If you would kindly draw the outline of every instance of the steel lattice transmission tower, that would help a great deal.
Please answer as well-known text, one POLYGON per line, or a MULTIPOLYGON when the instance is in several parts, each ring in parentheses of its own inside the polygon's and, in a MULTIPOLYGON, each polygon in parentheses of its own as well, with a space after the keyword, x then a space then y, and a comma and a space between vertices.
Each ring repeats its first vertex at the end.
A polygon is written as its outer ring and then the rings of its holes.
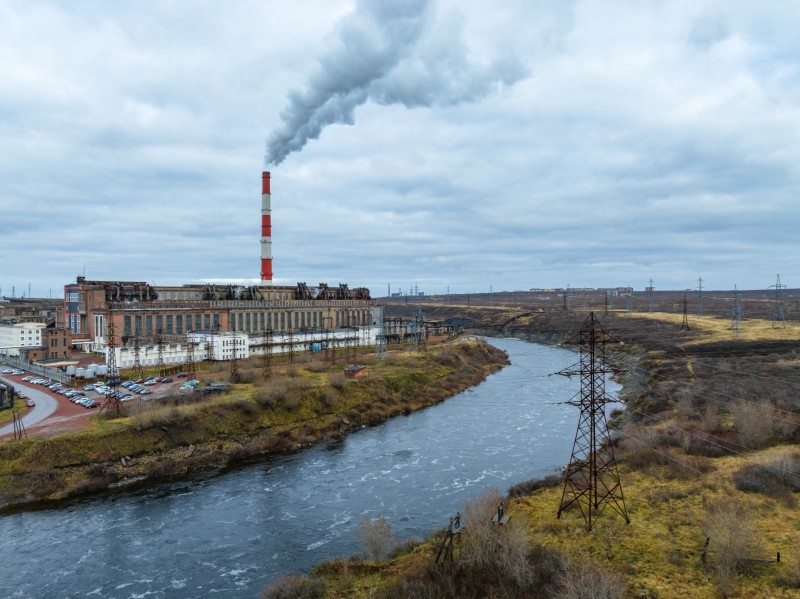
POLYGON ((731 317, 731 328, 733 331, 735 336, 737 336, 741 333, 742 329, 743 312, 741 298, 735 285, 734 292, 734 305, 731 317))
POLYGON ((185 336, 184 342, 186 346, 186 361, 184 367, 190 379, 196 379, 196 368, 194 354, 194 348, 195 342, 190 339, 188 331, 185 336))
POLYGON ((117 392, 120 382, 120 374, 116 359, 116 346, 115 327, 111 310, 109 309, 107 331, 107 381, 106 385, 110 389, 102 409, 108 409, 115 417, 119 417, 120 413, 120 401, 117 392))
POLYGON ((134 358, 133 371, 135 374, 135 378, 142 378, 143 374, 143 369, 141 363, 141 359, 140 355, 141 351, 140 340, 140 333, 139 329, 137 329, 134 336, 133 342, 134 358))
POLYGON ((166 376, 166 369, 164 357, 163 330, 161 327, 156 330, 155 340, 155 344, 157 348, 157 368, 160 376, 166 376))
POLYGON ((781 284, 780 276, 778 273, 776 284, 770 286, 770 288, 775 288, 775 297, 772 318, 772 328, 776 328, 776 323, 780 322, 781 327, 785 328, 786 325, 785 320, 783 302, 781 296, 781 290, 786 288, 786 285, 781 284))
POLYGON ((377 316, 376 323, 377 329, 375 350, 376 358, 380 361, 385 360, 386 348, 386 341, 384 325, 384 321, 383 308, 377 308, 377 316))
POLYGON ((231 336, 232 351, 231 356, 230 375, 229 382, 233 384, 237 383, 239 378, 238 363, 238 340, 235 334, 231 336))
POLYGON ((699 303, 698 314, 700 318, 704 317, 703 293, 703 285, 702 287, 703 280, 701 276, 698 279, 699 303))
POLYGON ((267 379, 271 376, 272 370, 272 351, 273 329, 265 329, 264 331, 263 362, 262 369, 264 378, 267 379))
POLYGON ((688 322, 688 308, 687 295, 687 291, 684 291, 683 296, 683 316, 682 323, 680 329, 682 331, 684 330, 689 332, 690 328, 688 322))
POLYGON ((613 401, 605 395, 605 374, 619 372, 607 365, 604 360, 606 343, 615 342, 602 328, 592 311, 578 332, 578 341, 580 356, 578 367, 557 373, 565 376, 580 375, 581 388, 579 396, 566 403, 580 408, 580 414, 571 457, 567 470, 558 516, 573 504, 577 505, 586 523, 587 529, 591 531, 594 519, 606 506, 610 506, 630 524, 606 420, 605 405, 613 401))

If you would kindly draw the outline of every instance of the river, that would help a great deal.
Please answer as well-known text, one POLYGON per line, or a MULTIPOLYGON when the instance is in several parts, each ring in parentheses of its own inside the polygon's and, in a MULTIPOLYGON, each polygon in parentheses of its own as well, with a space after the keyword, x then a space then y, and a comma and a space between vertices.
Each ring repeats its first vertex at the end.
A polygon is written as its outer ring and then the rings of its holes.
POLYGON ((490 339, 491 343, 509 352, 512 364, 480 384, 440 404, 292 455, 282 456, 220 474, 202 476, 131 492, 76 501, 62 507, 0 517, 0 597, 36 598, 90 597, 127 599, 142 598, 257 597, 262 586, 281 574, 306 571, 322 559, 359 552, 354 533, 363 516, 386 516, 399 540, 423 536, 444 526, 465 501, 494 486, 504 493, 511 484, 542 476, 568 462, 578 418, 578 409, 561 403, 573 397, 579 389, 579 379, 552 375, 576 362, 576 353, 513 339, 490 339))

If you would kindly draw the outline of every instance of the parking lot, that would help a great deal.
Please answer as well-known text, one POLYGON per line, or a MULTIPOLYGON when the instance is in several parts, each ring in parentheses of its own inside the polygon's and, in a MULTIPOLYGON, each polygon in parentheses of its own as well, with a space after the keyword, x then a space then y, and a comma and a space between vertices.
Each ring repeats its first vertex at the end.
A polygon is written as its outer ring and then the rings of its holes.
MULTIPOLYGON (((67 386, 47 378, 29 374, 13 368, 3 367, 0 371, 0 378, 12 385, 25 405, 16 404, 22 413, 28 435, 48 435, 78 430, 89 425, 88 417, 97 412, 109 398, 116 396, 121 403, 146 401, 176 392, 189 381, 185 373, 180 373, 174 377, 156 377, 131 381, 125 381, 114 390, 103 381, 88 382, 84 385, 67 386), (50 405, 48 410, 40 410, 36 408, 37 400, 41 402, 56 402, 55 410, 50 405), (40 413, 39 417, 35 416, 34 412, 40 413)), ((198 381, 191 381, 193 387, 198 381)), ((8 434, 0 433, 0 438, 8 434)))

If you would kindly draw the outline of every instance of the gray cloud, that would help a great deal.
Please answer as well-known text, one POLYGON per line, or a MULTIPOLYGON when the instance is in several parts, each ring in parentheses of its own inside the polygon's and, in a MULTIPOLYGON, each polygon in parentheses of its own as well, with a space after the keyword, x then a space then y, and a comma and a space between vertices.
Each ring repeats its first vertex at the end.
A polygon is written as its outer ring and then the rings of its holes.
POLYGON ((260 178, 264 132, 281 130, 288 89, 312 107, 311 90, 327 90, 317 105, 340 89, 347 102, 329 114, 358 120, 357 126, 329 126, 319 138, 273 170, 273 250, 278 283, 341 281, 382 290, 418 284, 427 291, 517 289, 540 286, 629 284, 642 288, 651 276, 659 288, 686 288, 701 275, 710 287, 769 287, 779 271, 785 284, 800 286, 797 191, 800 187, 800 38, 795 34, 800 5, 786 1, 767 5, 713 0, 697 6, 657 0, 643 5, 615 0, 532 3, 527 0, 407 3, 400 19, 394 3, 356 4, 351 0, 309 4, 292 0, 243 0, 231 3, 144 0, 135 4, 11 0, 0 4, 0 244, 0 287, 47 296, 86 268, 86 276, 176 284, 215 279, 255 282, 259 271, 260 178))

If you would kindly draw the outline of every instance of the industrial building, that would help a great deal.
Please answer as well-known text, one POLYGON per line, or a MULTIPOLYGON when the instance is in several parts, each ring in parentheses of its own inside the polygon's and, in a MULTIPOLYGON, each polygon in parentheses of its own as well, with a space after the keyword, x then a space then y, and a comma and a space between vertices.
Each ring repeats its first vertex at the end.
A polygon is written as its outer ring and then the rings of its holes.
MULTIPOLYGON (((297 345, 294 350, 313 349, 315 343, 338 343, 349 334, 336 331, 371 330, 380 319, 380 311, 367 288, 350 289, 347 284, 310 286, 301 281, 294 286, 273 286, 270 172, 262 174, 260 285, 233 285, 191 284, 176 286, 154 286, 144 282, 89 280, 82 276, 64 287, 64 317, 67 328, 71 331, 73 345, 87 351, 105 352, 108 348, 110 327, 112 323, 119 367, 126 367, 130 361, 127 349, 139 353, 139 363, 143 365, 155 360, 156 347, 160 345, 164 363, 185 360, 188 345, 210 345, 212 359, 224 359, 231 354, 225 350, 226 335, 246 336, 248 343, 237 343, 237 357, 241 358, 250 353, 262 353, 267 345, 279 353, 279 349, 297 345), (265 342, 267 337, 281 341, 265 342)), ((376 332, 358 335, 365 342, 374 343, 376 332)), ((201 352, 198 359, 204 359, 207 352, 201 352)))

